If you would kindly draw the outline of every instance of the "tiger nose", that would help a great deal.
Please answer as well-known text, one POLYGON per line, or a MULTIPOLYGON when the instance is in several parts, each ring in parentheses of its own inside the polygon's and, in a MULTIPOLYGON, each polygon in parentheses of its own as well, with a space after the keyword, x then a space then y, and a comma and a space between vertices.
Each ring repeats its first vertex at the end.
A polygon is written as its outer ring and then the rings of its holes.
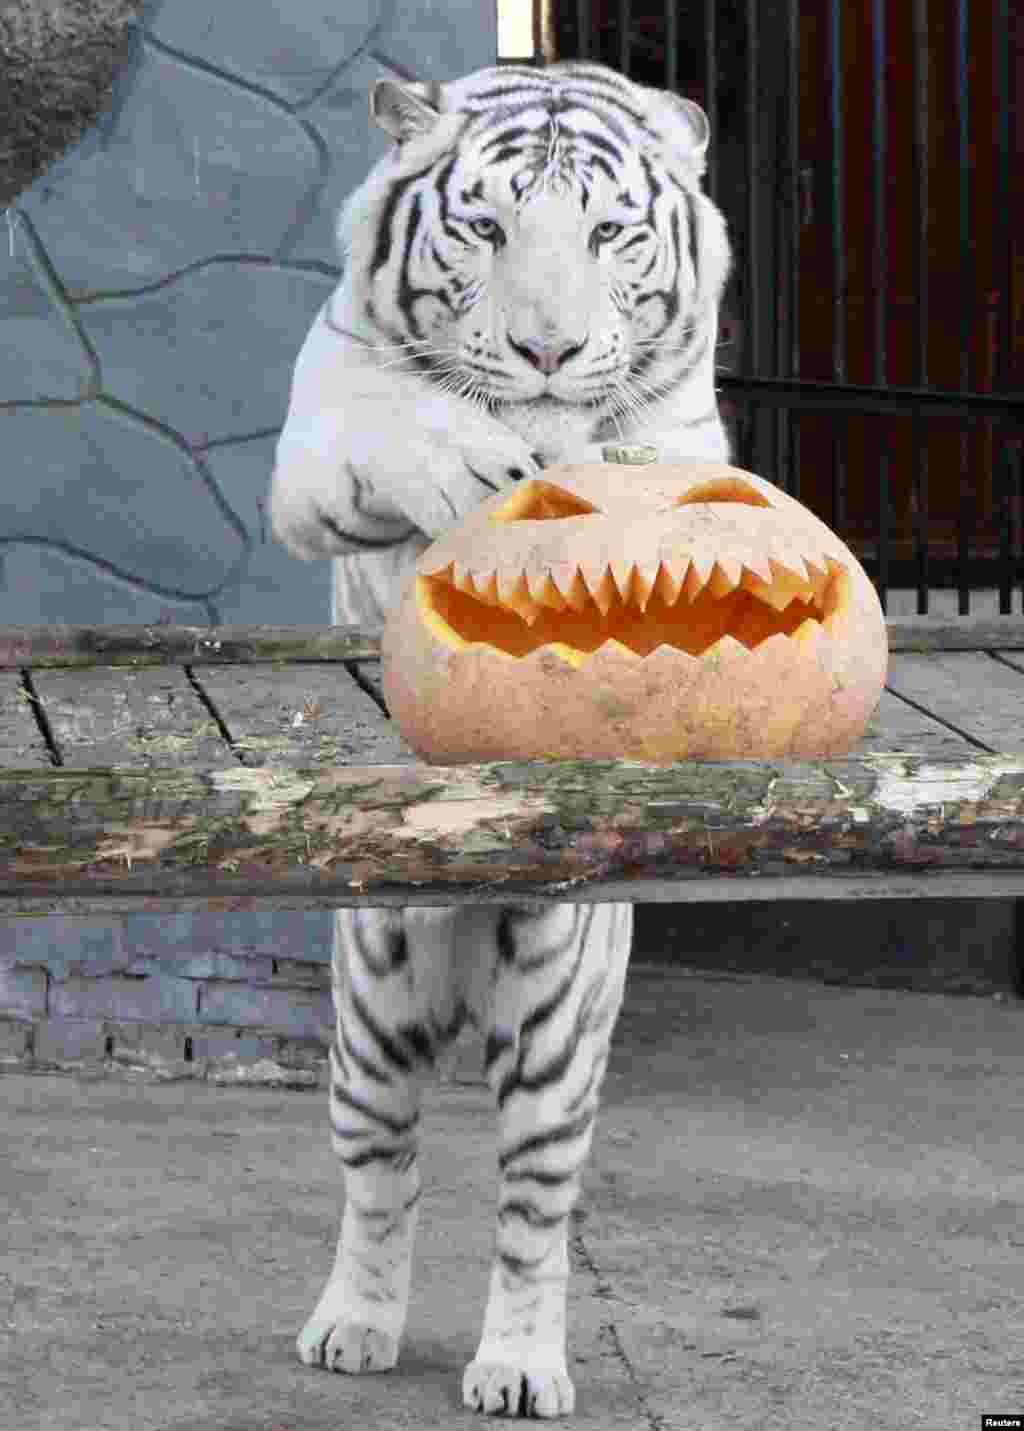
POLYGON ((546 375, 553 374, 566 362, 582 350, 585 340, 578 342, 545 342, 539 339, 525 339, 518 342, 510 338, 511 347, 522 356, 532 365, 546 375))

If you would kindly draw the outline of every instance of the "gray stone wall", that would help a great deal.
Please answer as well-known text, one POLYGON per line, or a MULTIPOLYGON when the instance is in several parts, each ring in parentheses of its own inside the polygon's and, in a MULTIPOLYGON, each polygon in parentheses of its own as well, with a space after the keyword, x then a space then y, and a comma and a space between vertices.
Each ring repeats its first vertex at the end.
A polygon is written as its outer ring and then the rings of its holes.
MULTIPOLYGON (((270 536, 264 507, 274 441, 284 415, 291 369, 308 324, 339 276, 334 227, 338 205, 388 143, 368 122, 368 86, 384 74, 446 79, 495 61, 495 6, 468 0, 165 0, 145 7, 133 63, 118 85, 112 110, 4 212, 0 241, 0 623, 321 622, 329 619, 329 565, 294 561, 270 536)), ((55 1060, 153 1047, 174 1062, 227 1053, 299 1055, 318 1045, 329 1022, 329 915, 135 917, 103 923, 54 918, 0 922, 0 1056, 55 1060)))

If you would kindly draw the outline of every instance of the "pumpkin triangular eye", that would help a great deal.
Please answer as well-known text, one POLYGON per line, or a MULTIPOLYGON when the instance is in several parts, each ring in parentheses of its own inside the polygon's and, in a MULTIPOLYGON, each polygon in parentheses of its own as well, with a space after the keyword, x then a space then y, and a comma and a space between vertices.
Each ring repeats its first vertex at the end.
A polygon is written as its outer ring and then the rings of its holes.
POLYGON ((717 478, 697 485, 675 501, 673 507, 698 503, 717 503, 728 502, 745 504, 760 507, 771 507, 772 503, 759 491, 738 479, 732 478, 717 478))
POLYGON ((531 479, 516 489, 510 500, 491 515, 493 521, 536 520, 556 519, 593 514, 598 511, 592 504, 553 483, 540 479, 531 479))

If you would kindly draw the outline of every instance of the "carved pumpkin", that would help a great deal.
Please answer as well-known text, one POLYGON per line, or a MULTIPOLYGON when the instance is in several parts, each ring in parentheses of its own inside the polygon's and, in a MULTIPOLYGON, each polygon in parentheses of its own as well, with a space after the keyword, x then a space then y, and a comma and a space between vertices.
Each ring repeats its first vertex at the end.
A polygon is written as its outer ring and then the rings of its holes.
POLYGON ((724 464, 694 461, 631 466, 610 463, 560 466, 486 501, 421 555, 387 622, 382 645, 384 696, 403 736, 418 753, 437 763, 516 758, 630 758, 650 761, 821 756, 845 753, 859 738, 880 697, 887 666, 886 629, 874 587, 846 545, 805 507, 763 479, 724 464))

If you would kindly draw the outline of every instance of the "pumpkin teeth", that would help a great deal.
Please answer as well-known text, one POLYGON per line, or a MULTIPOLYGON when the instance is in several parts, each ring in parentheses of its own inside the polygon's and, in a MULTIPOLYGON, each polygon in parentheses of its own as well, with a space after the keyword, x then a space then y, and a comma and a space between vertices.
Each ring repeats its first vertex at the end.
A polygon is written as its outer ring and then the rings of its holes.
POLYGON ((510 587, 499 579, 498 586, 501 605, 513 611, 529 625, 533 625, 541 614, 542 608, 534 602, 530 594, 525 575, 521 574, 510 587))
POLYGON ((756 555, 747 559, 743 565, 741 578, 739 584, 748 590, 756 591, 756 582, 770 586, 773 579, 771 566, 767 558, 756 555))
POLYGON ((531 594, 536 602, 541 606, 561 612, 565 610, 568 604, 560 592, 549 571, 531 585, 531 594))
POLYGON ((630 604, 630 595, 634 565, 631 561, 620 559, 611 561, 608 568, 617 589, 621 601, 625 604, 630 604))
POLYGON ((662 561, 658 566, 653 582, 651 594, 657 596, 667 605, 674 605, 679 598, 682 590, 683 581, 675 578, 662 561))
POLYGON ((774 558, 769 558, 776 580, 794 580, 804 587, 808 587, 810 585, 807 567, 803 558, 795 557, 791 561, 784 563, 774 558))
POLYGON ((653 576, 634 564, 632 569, 628 595, 624 597, 627 602, 638 607, 641 612, 645 611, 653 591, 656 570, 653 576))
POLYGON ((620 562, 587 581, 581 568, 556 567, 539 573, 476 572, 452 563, 418 579, 423 619, 437 638, 459 649, 486 644, 517 658, 547 646, 575 667, 608 643, 640 659, 664 645, 698 657, 715 651, 726 640, 749 650, 778 637, 806 642, 815 630, 831 632, 849 604, 851 577, 843 564, 831 558, 798 563, 755 558, 750 565, 734 562, 690 561, 681 577, 664 561, 644 567, 620 562))
POLYGON ((606 569, 600 580, 595 583, 592 578, 587 584, 594 602, 605 618, 613 603, 617 600, 619 594, 610 567, 606 569))
POLYGON ((566 603, 576 612, 583 612, 589 604, 590 594, 579 568, 577 567, 573 572, 569 580, 562 583, 559 588, 566 603))
POLYGON ((692 604, 704 588, 708 579, 702 574, 695 562, 691 562, 680 590, 680 599, 692 604))
POLYGON ((836 616, 848 608, 850 598, 851 580, 849 571, 840 563, 829 558, 828 562, 830 581, 825 593, 823 604, 824 613, 823 624, 826 630, 833 631, 836 616))
POLYGON ((801 575, 770 557, 769 561, 772 575, 771 583, 767 585, 760 584, 754 579, 743 583, 746 589, 777 612, 783 612, 796 597, 806 602, 814 599, 814 590, 805 573, 801 575))
POLYGON ((452 584, 459 590, 481 601, 486 601, 485 591, 477 586, 472 571, 467 568, 460 568, 456 563, 452 577, 452 584))
POLYGON ((791 634, 790 639, 800 642, 805 641, 814 635, 816 631, 820 630, 820 622, 808 616, 791 634))
POLYGON ((700 653, 702 659, 745 650, 744 644, 727 631, 715 640, 700 653))
POLYGON ((812 590, 814 600, 819 604, 823 603, 829 582, 829 575, 826 563, 828 559, 824 559, 820 565, 807 559, 805 563, 808 575, 808 580, 812 590))
POLYGON ((719 599, 728 595, 739 585, 743 566, 737 562, 724 563, 719 560, 716 561, 706 584, 711 595, 719 599))
POLYGON ((643 660, 643 655, 628 645, 611 636, 607 641, 603 642, 599 649, 612 652, 627 659, 636 660, 643 660))

